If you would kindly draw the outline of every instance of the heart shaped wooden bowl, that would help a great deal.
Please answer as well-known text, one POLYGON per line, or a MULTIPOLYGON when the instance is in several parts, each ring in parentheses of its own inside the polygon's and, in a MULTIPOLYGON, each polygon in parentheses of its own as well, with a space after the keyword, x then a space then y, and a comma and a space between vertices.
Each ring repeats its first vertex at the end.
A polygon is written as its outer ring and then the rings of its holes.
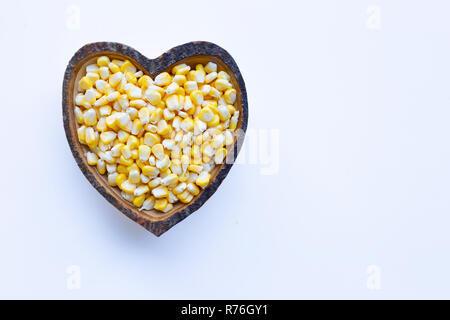
POLYGON ((62 107, 65 132, 73 155, 80 169, 91 184, 114 206, 131 219, 156 235, 159 236, 200 208, 215 192, 230 170, 236 158, 241 147, 247 126, 248 116, 248 108, 246 91, 244 81, 236 63, 229 53, 222 48, 210 42, 191 42, 173 48, 155 59, 149 59, 144 56, 134 49, 123 44, 111 42, 98 42, 85 45, 77 51, 70 61, 65 72, 63 86, 63 96, 62 107), (238 135, 233 145, 229 146, 227 160, 221 165, 215 167, 211 174, 211 180, 208 186, 188 204, 177 203, 172 210, 166 213, 162 213, 155 210, 140 211, 121 196, 118 188, 109 186, 106 178, 98 173, 96 168, 88 165, 85 155, 88 148, 79 142, 77 134, 77 125, 74 113, 76 91, 76 85, 85 71, 86 66, 96 61, 98 57, 104 55, 120 59, 128 59, 140 70, 153 78, 161 72, 170 70, 173 65, 184 62, 194 68, 197 63, 207 64, 210 60, 218 65, 218 70, 223 70, 232 76, 231 82, 237 93, 235 107, 241 112, 237 128, 238 135))

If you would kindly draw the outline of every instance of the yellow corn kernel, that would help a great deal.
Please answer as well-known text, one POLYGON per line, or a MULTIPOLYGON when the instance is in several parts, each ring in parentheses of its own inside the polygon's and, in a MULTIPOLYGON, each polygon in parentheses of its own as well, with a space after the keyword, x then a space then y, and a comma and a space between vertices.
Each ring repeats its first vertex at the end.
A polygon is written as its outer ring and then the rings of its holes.
POLYGON ((125 174, 121 173, 116 176, 115 181, 118 186, 121 186, 122 183, 127 180, 127 178, 125 174))
POLYGON ((200 120, 207 123, 213 119, 214 115, 213 111, 208 107, 205 107, 201 109, 197 116, 200 120))
POLYGON ((224 96, 225 101, 229 104, 233 104, 236 100, 236 90, 231 88, 225 91, 224 96))
POLYGON ((131 157, 131 149, 129 145, 123 145, 121 148, 121 152, 125 160, 126 159, 130 159, 131 157))
POLYGON ((97 59, 97 65, 100 67, 108 66, 109 62, 110 64, 110 59, 106 56, 102 56, 97 59))
POLYGON ((150 121, 150 115, 151 113, 149 108, 148 107, 144 107, 139 110, 138 115, 140 119, 142 124, 145 125, 150 121))
POLYGON ((160 185, 161 181, 161 178, 159 177, 157 177, 155 178, 150 181, 149 181, 148 185, 151 189, 155 188, 160 185))
POLYGON ((187 189, 191 194, 195 196, 199 194, 200 193, 200 189, 193 183, 188 183, 187 185, 187 189))
MULTIPOLYGON (((100 79, 100 75, 98 73, 90 72, 86 74, 86 76, 93 84, 98 80, 100 79)), ((93 88, 89 89, 90 90, 93 88)))
POLYGON ((146 185, 141 185, 137 187, 134 192, 134 196, 139 196, 144 195, 150 191, 149 187, 146 185))
POLYGON ((121 70, 123 73, 130 72, 134 74, 137 70, 135 66, 128 60, 125 60, 121 66, 120 65, 121 70))
POLYGON ((148 88, 153 82, 151 78, 148 75, 144 75, 140 77, 138 81, 138 85, 142 87, 144 89, 148 88))
POLYGON ((155 156, 156 158, 160 160, 163 159, 164 155, 165 155, 163 145, 159 143, 158 143, 152 146, 152 152, 155 156))
POLYGON ((224 91, 231 88, 232 87, 231 83, 227 80, 219 77, 216 81, 215 79, 214 86, 215 88, 220 91, 224 91))
POLYGON ((178 176, 176 174, 172 173, 170 174, 169 174, 161 180, 161 185, 164 186, 171 186, 178 183, 178 176))
POLYGON ((185 182, 180 182, 177 186, 172 189, 172 192, 176 195, 180 194, 182 192, 186 189, 186 185, 187 186, 185 182))
POLYGON ((132 165, 133 163, 133 158, 132 160, 131 155, 129 159, 128 159, 123 155, 121 155, 119 159, 119 163, 127 167, 132 165))
POLYGON ((216 72, 217 70, 217 64, 216 64, 212 62, 209 62, 205 65, 204 70, 208 73, 216 72))
POLYGON ((152 190, 152 195, 156 198, 162 198, 168 196, 168 189, 164 186, 158 186, 152 190))
POLYGON ((156 177, 159 173, 159 169, 156 168, 156 167, 148 165, 146 165, 141 168, 143 174, 151 178, 156 177))
POLYGON ((179 177, 179 181, 182 182, 186 182, 188 179, 189 177, 189 173, 190 172, 186 171, 181 175, 179 177))
POLYGON ((133 204, 137 207, 141 207, 144 201, 145 201, 146 195, 144 194, 141 195, 134 198, 136 199, 133 200, 133 204))
POLYGON ((155 202, 154 209, 161 211, 165 210, 168 204, 168 200, 165 198, 161 199, 157 199, 155 202))
POLYGON ((219 125, 220 123, 220 119, 219 115, 215 114, 212 119, 211 121, 207 122, 208 127, 215 127, 219 125))
POLYGON ((107 126, 108 127, 115 131, 117 131, 119 128, 117 124, 117 118, 116 114, 111 114, 113 115, 108 116, 105 118, 105 122, 107 126))
POLYGON ((125 78, 126 79, 128 83, 136 84, 137 83, 137 79, 135 75, 132 73, 128 71, 127 70, 124 74, 125 78))
POLYGON ((198 90, 193 90, 190 94, 190 98, 192 102, 196 105, 200 105, 202 104, 204 99, 203 95, 201 91, 197 89, 198 90))
POLYGON ((141 99, 142 97, 142 89, 136 86, 132 85, 133 86, 128 86, 130 87, 126 90, 128 98, 131 99, 141 99))
POLYGON ((154 124, 158 122, 161 118, 163 114, 163 109, 161 108, 156 108, 152 113, 150 117, 150 122, 154 124))
POLYGON ((161 100, 162 97, 160 92, 159 92, 155 90, 147 90, 145 95, 147 99, 150 103, 154 105, 158 104, 161 100))
POLYGON ((92 126, 96 125, 97 121, 97 115, 95 109, 92 108, 87 110, 83 113, 83 119, 86 126, 92 126))
POLYGON ((129 136, 129 135, 130 134, 125 131, 122 130, 118 131, 118 138, 119 142, 124 143, 126 142, 129 136))
POLYGON ((129 106, 132 107, 139 109, 143 107, 146 107, 147 105, 147 104, 144 100, 140 99, 134 99, 136 100, 132 100, 129 102, 129 106))
POLYGON ((129 194, 133 194, 135 189, 136 189, 136 185, 132 183, 128 180, 126 180, 121 183, 122 184, 118 184, 121 190, 129 194))
POLYGON ((86 77, 82 77, 79 82, 79 89, 82 90, 87 90, 93 87, 93 83, 89 78, 85 76, 86 77))
POLYGON ((106 165, 104 160, 100 159, 97 162, 97 168, 98 172, 102 175, 106 173, 106 165))
POLYGON ((84 118, 83 113, 79 107, 75 107, 74 110, 76 120, 78 124, 82 125, 84 122, 84 118))
POLYGON ((117 172, 121 174, 128 174, 127 166, 123 165, 124 164, 119 164, 117 167, 117 172))
POLYGON ((172 80, 174 82, 172 83, 176 83, 180 86, 183 86, 184 84, 187 80, 185 76, 186 75, 175 75, 172 80))
POLYGON ((190 67, 188 65, 184 64, 180 64, 175 66, 172 68, 172 73, 176 75, 184 75, 188 72, 190 71, 190 67))
POLYGON ((107 132, 102 132, 100 135, 100 140, 106 145, 112 142, 116 138, 117 134, 115 132, 111 131, 105 131, 107 132))
POLYGON ((186 190, 179 194, 177 195, 178 199, 182 202, 184 203, 188 203, 193 199, 193 195, 188 192, 188 190, 186 190))
MULTIPOLYGON (((196 165, 192 164, 188 166, 188 170, 192 172, 198 173, 199 174, 203 169, 204 168, 200 165, 196 165)), ((200 156, 200 153, 197 155, 200 156)))
POLYGON ((205 81, 205 75, 206 75, 204 70, 202 69, 200 70, 196 70, 194 74, 194 78, 197 83, 203 84, 205 81))
POLYGON ((148 160, 151 154, 151 148, 149 146, 145 145, 140 145, 139 148, 139 159, 144 162, 148 160))
POLYGON ((201 187, 204 187, 209 183, 210 179, 210 174, 208 172, 204 171, 202 171, 199 175, 195 181, 196 184, 201 187))
POLYGON ((162 136, 166 136, 169 132, 170 134, 170 128, 166 121, 166 120, 163 119, 159 121, 157 125, 157 133, 162 136))
POLYGON ((86 138, 85 134, 86 128, 84 125, 80 127, 77 129, 78 141, 79 139, 80 143, 84 144, 86 143, 85 138, 86 138))
POLYGON ((182 121, 180 125, 181 129, 182 129, 186 132, 193 131, 194 126, 194 122, 193 119, 188 117, 182 121))
POLYGON ((228 120, 231 116, 230 112, 227 106, 225 105, 219 105, 217 109, 218 110, 218 114, 220 118, 221 121, 224 121, 228 120))
POLYGON ((225 138, 224 134, 220 133, 215 135, 212 141, 212 147, 214 148, 218 148, 222 146, 225 142, 225 138))
POLYGON ((161 160, 156 160, 156 167, 161 170, 164 170, 170 167, 171 162, 169 156, 165 154, 161 160))
POLYGON ((225 139, 225 145, 228 145, 226 146, 233 144, 234 140, 234 137, 232 133, 228 130, 227 129, 224 133, 225 139))
POLYGON ((120 71, 120 67, 115 63, 114 62, 110 62, 108 65, 108 66, 112 73, 116 73, 120 71))
POLYGON ((143 128, 143 126, 140 119, 139 118, 135 118, 133 122, 132 129, 131 133, 134 135, 138 135, 141 131, 143 128))
POLYGON ((91 152, 87 152, 86 155, 87 163, 92 166, 97 165, 98 160, 98 156, 95 153, 91 152))
POLYGON ((131 156, 133 160, 137 160, 139 156, 138 150, 137 149, 133 149, 132 151, 131 149, 131 156))
POLYGON ((210 83, 214 81, 217 77, 217 72, 210 72, 212 73, 208 73, 205 77, 205 83, 209 84, 210 83))
POLYGON ((95 133, 93 128, 91 127, 87 127, 85 131, 85 139, 86 143, 90 148, 94 148, 97 146, 98 142, 98 137, 95 133))
POLYGON ((136 168, 134 168, 129 171, 129 181, 133 184, 138 184, 140 181, 140 173, 138 169, 136 168))
POLYGON ((151 147, 156 144, 161 142, 161 141, 160 137, 156 134, 150 132, 146 132, 144 136, 144 144, 145 144, 151 147))
POLYGON ((226 156, 227 152, 228 151, 224 148, 218 148, 215 154, 214 160, 216 164, 222 164, 226 156))
POLYGON ((165 86, 171 83, 171 77, 169 73, 165 72, 164 72, 162 73, 161 73, 155 77, 155 81, 154 81, 156 85, 161 86, 165 86))
POLYGON ((130 135, 127 140, 127 142, 126 144, 130 147, 131 151, 132 149, 136 149, 139 145, 139 141, 136 136, 130 135))
POLYGON ((229 129, 233 131, 236 129, 238 121, 239 115, 239 111, 236 111, 233 116, 230 120, 230 122, 229 129))
POLYGON ((227 72, 223 71, 219 71, 218 74, 218 78, 223 79, 229 81, 231 80, 231 78, 229 74, 227 72))

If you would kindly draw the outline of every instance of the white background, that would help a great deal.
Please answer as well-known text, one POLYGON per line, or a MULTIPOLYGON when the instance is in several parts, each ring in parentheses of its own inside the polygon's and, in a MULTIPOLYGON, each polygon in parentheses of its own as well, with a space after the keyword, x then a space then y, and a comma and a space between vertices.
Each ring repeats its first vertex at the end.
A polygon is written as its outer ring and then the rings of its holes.
POLYGON ((195 298, 450 298, 449 254, 450 172, 449 126, 450 108, 450 26, 448 1, 201 1, 126 1, 2 1, 0 15, 1 157, 0 298, 146 298, 150 299, 195 298), (158 238, 122 215, 97 193, 77 168, 64 135, 61 110, 61 87, 66 64, 79 47, 92 41, 116 41, 130 45, 149 57, 155 57, 172 47, 193 40, 209 40, 227 49, 237 61, 247 86, 249 105, 249 130, 272 129, 279 131, 279 169, 274 175, 261 175, 262 163, 235 165, 215 195, 197 212, 158 238), (67 268, 73 265, 80 267, 81 288, 69 290, 67 268), (73 22, 73 15, 79 9, 79 25, 73 22))

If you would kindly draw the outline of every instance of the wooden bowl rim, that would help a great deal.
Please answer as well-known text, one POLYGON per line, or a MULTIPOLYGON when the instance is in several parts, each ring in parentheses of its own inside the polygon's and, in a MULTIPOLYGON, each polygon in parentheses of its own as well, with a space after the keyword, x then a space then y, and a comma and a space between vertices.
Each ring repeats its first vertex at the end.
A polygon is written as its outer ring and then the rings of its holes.
POLYGON ((240 71, 235 61, 227 51, 214 43, 203 41, 195 41, 176 46, 155 59, 149 59, 133 48, 123 44, 114 42, 98 42, 86 44, 77 51, 67 65, 64 76, 62 98, 62 110, 65 133, 73 156, 83 174, 92 185, 102 196, 122 213, 154 234, 159 236, 200 208, 216 191, 229 172, 241 148, 247 127, 248 119, 248 108, 247 95, 244 81, 240 71), (103 52, 110 52, 129 57, 136 62, 153 77, 166 70, 175 63, 181 60, 197 56, 209 56, 219 58, 231 70, 239 87, 242 111, 239 129, 241 130, 242 135, 233 145, 232 159, 223 164, 216 176, 194 201, 181 210, 175 212, 166 218, 155 220, 148 215, 139 211, 135 208, 128 208, 124 206, 113 191, 111 187, 105 188, 98 182, 96 177, 90 172, 83 160, 85 156, 80 153, 76 145, 80 144, 76 135, 72 132, 69 112, 73 112, 71 106, 73 97, 69 94, 71 79, 77 75, 74 71, 80 63, 84 62, 88 57, 97 55, 103 52))

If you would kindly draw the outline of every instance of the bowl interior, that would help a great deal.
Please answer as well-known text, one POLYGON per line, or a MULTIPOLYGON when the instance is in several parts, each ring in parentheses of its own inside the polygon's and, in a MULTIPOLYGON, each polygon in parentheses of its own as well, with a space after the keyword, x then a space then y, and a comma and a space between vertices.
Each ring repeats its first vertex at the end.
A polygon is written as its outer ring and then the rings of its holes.
MULTIPOLYGON (((175 213, 194 203, 203 192, 204 188, 190 203, 185 204, 180 202, 175 203, 173 209, 166 213, 162 213, 156 210, 147 210, 139 211, 134 205, 123 199, 119 188, 110 186, 107 181, 106 175, 100 175, 97 171, 95 166, 88 165, 85 154, 90 149, 78 141, 77 134, 78 125, 74 117, 75 97, 79 93, 77 85, 81 77, 85 75, 85 69, 87 65, 95 63, 99 56, 106 55, 111 58, 123 60, 128 59, 140 70, 145 74, 149 75, 153 79, 158 74, 150 74, 141 63, 126 55, 112 51, 105 51, 103 52, 94 52, 88 55, 75 66, 69 83, 69 87, 72 92, 69 92, 68 111, 68 117, 70 129, 74 140, 74 145, 78 152, 83 155, 81 158, 86 169, 90 172, 106 191, 125 207, 135 212, 140 217, 153 221, 159 221, 167 219, 175 213)), ((237 130, 241 129, 243 112, 241 101, 241 90, 234 74, 228 66, 217 56, 196 55, 182 59, 171 65, 167 66, 166 71, 170 71, 173 66, 181 63, 185 63, 195 69, 195 65, 200 63, 205 64, 211 61, 217 64, 219 71, 226 71, 231 77, 231 82, 237 93, 236 101, 234 105, 240 113, 237 130)), ((208 185, 211 185, 224 164, 216 165, 211 172, 211 179, 208 185)), ((227 147, 228 154, 230 153, 234 144, 227 147)))

